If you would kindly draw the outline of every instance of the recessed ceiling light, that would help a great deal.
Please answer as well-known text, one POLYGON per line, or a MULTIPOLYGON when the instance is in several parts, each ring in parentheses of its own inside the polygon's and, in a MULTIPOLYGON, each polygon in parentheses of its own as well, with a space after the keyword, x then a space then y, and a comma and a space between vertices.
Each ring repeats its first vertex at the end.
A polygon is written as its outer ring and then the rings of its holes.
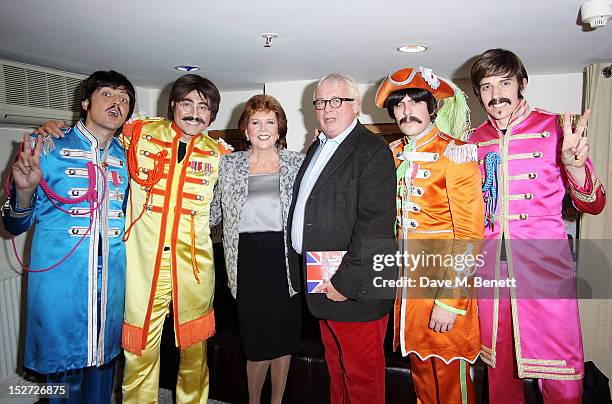
POLYGON ((181 71, 189 72, 196 71, 200 70, 200 67, 191 65, 179 65, 174 67, 176 68, 174 69, 181 71))
POLYGON ((271 32, 267 32, 269 33, 263 33, 259 35, 263 38, 264 38, 265 42, 264 47, 268 48, 271 47, 272 41, 273 39, 278 38, 279 35, 277 33, 271 32))
POLYGON ((427 47, 422 45, 415 44, 411 44, 409 45, 405 45, 397 48, 397 51, 404 53, 418 53, 423 52, 427 50, 427 47))

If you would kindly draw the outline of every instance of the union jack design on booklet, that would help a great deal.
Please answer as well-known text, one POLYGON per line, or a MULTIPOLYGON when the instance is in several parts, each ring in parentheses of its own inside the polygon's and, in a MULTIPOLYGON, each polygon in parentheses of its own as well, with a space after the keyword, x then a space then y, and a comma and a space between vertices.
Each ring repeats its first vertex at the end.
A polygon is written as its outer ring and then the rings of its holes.
POLYGON ((325 293, 321 286, 332 277, 338 268, 346 251, 315 251, 311 252, 306 252, 306 266, 307 288, 307 293, 325 293))

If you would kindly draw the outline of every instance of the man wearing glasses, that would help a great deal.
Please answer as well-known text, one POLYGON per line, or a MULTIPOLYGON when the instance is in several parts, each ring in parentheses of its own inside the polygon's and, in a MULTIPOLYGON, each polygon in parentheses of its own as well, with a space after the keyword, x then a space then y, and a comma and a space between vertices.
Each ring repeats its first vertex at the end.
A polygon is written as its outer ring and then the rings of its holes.
MULTIPOLYGON (((206 135, 204 131, 215 119, 220 104, 220 95, 215 85, 205 78, 189 73, 176 80, 169 95, 168 119, 154 119, 136 120, 124 125, 120 139, 126 150, 130 180, 130 190, 127 205, 125 236, 127 259, 125 308, 122 337, 125 359, 123 386, 123 401, 129 403, 157 402, 160 364, 159 353, 164 321, 172 305, 176 343, 181 351, 181 355, 175 400, 181 403, 205 403, 208 399, 208 377, 206 339, 215 333, 213 306, 214 282, 214 261, 209 226, 210 204, 217 179, 220 155, 229 152, 227 147, 206 135)), ((62 137, 61 121, 50 121, 38 133, 62 137)))
POLYGON ((357 119, 360 108, 359 90, 353 79, 342 74, 329 74, 318 82, 313 102, 322 132, 310 148, 295 182, 293 200, 289 215, 288 242, 293 248, 290 254, 289 268, 298 277, 306 252, 321 251, 346 251, 337 271, 322 287, 323 293, 311 293, 306 296, 308 306, 313 315, 318 318, 330 376, 331 403, 381 403, 385 401, 385 363, 383 343, 392 300, 377 296, 372 280, 380 274, 373 271, 373 259, 376 254, 391 254, 395 253, 394 236, 395 208, 395 169, 392 155, 386 143, 363 127, 357 119))
POLYGON ((123 384, 123 402, 157 402, 159 374, 159 351, 164 320, 171 304, 173 312, 175 341, 182 352, 176 390, 177 402, 205 403, 208 398, 208 370, 206 360, 206 339, 214 334, 215 326, 213 307, 214 283, 214 263, 209 227, 209 209, 217 177, 220 155, 228 152, 224 146, 202 132, 215 120, 221 96, 213 83, 199 75, 189 74, 178 78, 169 94, 168 119, 135 121, 123 127, 132 183, 126 225, 128 266, 123 337, 126 361, 123 384))

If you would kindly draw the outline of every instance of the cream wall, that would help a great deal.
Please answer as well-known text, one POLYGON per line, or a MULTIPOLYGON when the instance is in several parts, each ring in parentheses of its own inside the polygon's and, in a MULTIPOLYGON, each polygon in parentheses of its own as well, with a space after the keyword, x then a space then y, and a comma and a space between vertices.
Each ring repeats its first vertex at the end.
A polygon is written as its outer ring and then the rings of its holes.
POLYGON ((160 97, 161 91, 160 89, 150 88, 136 87, 136 94, 138 102, 138 111, 134 111, 144 117, 152 117, 159 116, 158 105, 158 101, 160 97))
POLYGON ((220 108, 218 113, 216 119, 209 128, 210 130, 235 129, 238 127, 238 120, 247 100, 254 95, 261 94, 263 93, 263 84, 261 89, 244 91, 224 92, 221 93, 221 99, 220 108))

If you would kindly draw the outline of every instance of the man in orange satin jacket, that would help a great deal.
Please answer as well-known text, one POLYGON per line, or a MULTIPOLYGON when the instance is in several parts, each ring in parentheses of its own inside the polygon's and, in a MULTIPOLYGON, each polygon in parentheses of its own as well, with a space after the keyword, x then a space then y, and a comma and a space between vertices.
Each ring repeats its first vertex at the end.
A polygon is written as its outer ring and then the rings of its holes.
POLYGON ((379 87, 376 97, 376 105, 387 110, 405 136, 391 145, 397 169, 397 215, 396 228, 399 246, 403 259, 394 311, 395 315, 395 349, 399 344, 403 355, 410 357, 413 380, 419 403, 474 403, 475 399, 470 373, 470 364, 476 360, 480 351, 480 343, 476 299, 471 298, 469 274, 473 272, 483 233, 484 206, 481 194, 481 180, 475 147, 459 139, 467 125, 468 110, 463 94, 452 82, 439 78, 429 69, 421 67, 402 69, 390 74, 379 87), (436 118, 436 113, 442 118, 450 116, 459 117, 453 122, 436 118), (438 112, 437 103, 446 98, 444 106, 438 112), (415 258, 422 258, 419 264, 413 265, 415 258), (409 253, 411 260, 405 261, 409 253), (442 281, 447 287, 440 287, 442 281))

